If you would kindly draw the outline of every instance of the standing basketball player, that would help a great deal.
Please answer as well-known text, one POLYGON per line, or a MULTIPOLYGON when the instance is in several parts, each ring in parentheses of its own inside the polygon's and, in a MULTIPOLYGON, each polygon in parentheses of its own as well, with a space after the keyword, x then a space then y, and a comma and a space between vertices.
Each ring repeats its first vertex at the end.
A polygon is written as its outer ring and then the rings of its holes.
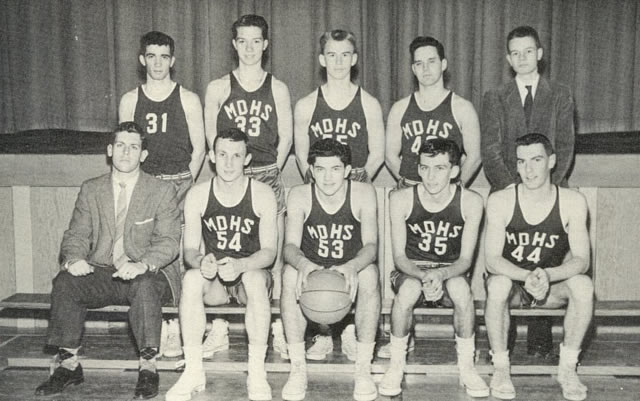
POLYGON ((242 129, 249 137, 248 149, 252 156, 251 165, 247 167, 245 173, 249 176, 270 185, 275 193, 278 206, 278 254, 273 270, 277 277, 281 271, 282 261, 282 245, 284 237, 284 213, 286 209, 284 186, 281 176, 281 171, 287 159, 291 147, 293 134, 290 98, 288 87, 263 69, 267 48, 269 44, 267 23, 263 17, 258 15, 243 15, 232 26, 233 39, 232 43, 238 58, 238 67, 228 74, 210 83, 207 88, 205 99, 205 123, 208 142, 212 144, 218 132, 232 127, 242 129))
POLYGON ((326 32, 320 37, 320 49, 319 62, 322 67, 323 78, 326 77, 326 82, 308 95, 297 102, 295 109, 295 147, 298 164, 307 182, 312 177, 307 160, 310 145, 324 138, 331 138, 350 147, 352 154, 352 167, 349 179, 365 182, 370 182, 384 160, 384 126, 380 104, 376 99, 358 85, 354 84, 358 55, 356 41, 353 33, 339 29, 326 32))
MULTIPOLYGON (((140 38, 139 62, 145 70, 146 82, 122 96, 119 107, 119 121, 134 121, 145 130, 148 144, 149 155, 141 167, 145 172, 172 183, 176 189, 181 221, 183 221, 184 200, 187 192, 197 177, 205 157, 205 139, 202 106, 198 95, 186 89, 172 80, 175 48, 174 41, 170 36, 161 32, 151 31, 140 38)), ((176 320, 163 321, 161 354, 170 357, 181 355, 179 325, 176 320)), ((182 259, 175 263, 180 263, 182 268, 182 259)))
POLYGON ((474 327, 475 309, 467 273, 472 264, 478 236, 479 227, 483 212, 483 200, 478 194, 453 183, 460 171, 460 150, 454 141, 440 138, 428 140, 421 145, 417 169, 422 180, 421 184, 392 192, 390 196, 390 210, 393 256, 396 269, 391 274, 391 283, 396 295, 393 302, 391 317, 391 363, 380 384, 379 393, 388 396, 396 396, 402 391, 401 384, 404 374, 409 335, 414 307, 424 301, 435 301, 454 308, 454 326, 460 380, 471 397, 489 397, 489 389, 474 367, 475 344, 474 327))
POLYGON ((486 282, 487 294, 485 318, 495 370, 490 384, 492 397, 512 400, 516 394, 510 375, 509 353, 507 349, 507 336, 511 307, 568 308, 564 320, 564 340, 560 347, 560 356, 557 379, 562 388, 563 396, 569 400, 585 400, 588 388, 580 382, 576 372, 576 366, 582 342, 592 317, 593 301, 593 283, 584 273, 588 270, 590 257, 586 199, 578 192, 551 184, 551 172, 556 164, 556 156, 548 138, 540 134, 528 134, 516 139, 517 170, 522 183, 494 193, 489 197, 487 209, 487 229, 485 245, 486 266, 490 274, 486 282))
POLYGON ((376 198, 374 188, 369 184, 348 180, 351 154, 349 148, 333 139, 322 139, 310 147, 308 159, 315 183, 297 186, 291 189, 288 199, 288 213, 286 230, 285 261, 281 302, 281 309, 291 364, 290 376, 282 391, 282 398, 288 400, 303 400, 306 394, 307 382, 304 335, 307 323, 297 301, 309 275, 312 271, 328 268, 339 272, 344 275, 351 296, 355 301, 355 321, 357 333, 354 398, 358 400, 374 400, 377 396, 377 389, 370 372, 380 307, 379 273, 375 262, 377 250, 376 198))
MULTIPOLYGON (((312 176, 307 159, 310 145, 324 138, 331 138, 350 147, 352 155, 352 167, 348 178, 362 182, 370 182, 384 161, 384 125, 380 104, 376 99, 359 86, 353 83, 356 77, 358 56, 356 40, 352 32, 337 29, 323 33, 320 39, 320 49, 319 62, 322 67, 322 74, 326 82, 308 95, 297 102, 294 115, 295 148, 297 161, 306 183, 310 182, 312 176)), ((327 328, 321 328, 326 333, 314 337, 314 344, 307 352, 307 359, 320 360, 333 350, 333 340, 327 328)), ((352 361, 355 357, 353 326, 349 324, 343 333, 342 349, 352 361)))
POLYGON ((206 321, 204 305, 219 305, 234 301, 247 305, 245 324, 249 340, 247 389, 249 400, 271 400, 271 389, 266 379, 266 372, 264 367, 270 319, 269 291, 272 283, 271 274, 266 268, 272 265, 276 254, 276 202, 272 190, 267 185, 245 176, 243 169, 250 161, 251 155, 247 153, 248 136, 237 128, 220 131, 214 141, 210 157, 216 167, 216 176, 209 182, 196 185, 188 193, 185 205, 185 229, 184 244, 185 262, 190 268, 184 276, 179 311, 183 339, 186 368, 179 380, 167 393, 166 400, 188 400, 193 392, 203 391, 206 382, 202 361, 203 348, 202 343, 206 321), (204 243, 205 253, 200 252, 200 243, 204 243))
POLYGON ((409 48, 412 60, 412 70, 418 82, 418 91, 396 102, 391 108, 387 123, 385 158, 387 166, 392 174, 398 181, 398 188, 419 184, 421 179, 415 166, 418 164, 418 153, 422 143, 431 138, 439 137, 453 140, 463 152, 460 176, 460 180, 463 185, 468 185, 478 169, 480 162, 480 131, 478 117, 472 104, 445 87, 445 75, 447 64, 443 45, 435 38, 419 36, 413 40, 409 48))

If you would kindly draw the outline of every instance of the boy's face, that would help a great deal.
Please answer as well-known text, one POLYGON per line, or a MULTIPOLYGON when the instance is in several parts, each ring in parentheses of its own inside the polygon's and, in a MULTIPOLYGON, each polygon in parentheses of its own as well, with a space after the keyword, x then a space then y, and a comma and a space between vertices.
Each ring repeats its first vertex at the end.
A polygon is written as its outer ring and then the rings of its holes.
POLYGON ((432 155, 422 153, 420 156, 418 168, 418 172, 421 178, 422 183, 429 194, 433 195, 437 195, 447 188, 452 179, 456 177, 459 171, 459 167, 451 164, 448 153, 432 155))
POLYGON ((353 45, 347 40, 337 41, 330 38, 325 45, 324 52, 319 57, 320 64, 327 69, 327 75, 335 79, 343 79, 351 76, 351 68, 357 63, 357 55, 354 51, 353 45))
POLYGON ((332 156, 328 157, 317 157, 314 163, 311 167, 312 173, 317 187, 324 195, 331 196, 336 194, 343 185, 351 170, 351 166, 345 166, 338 156, 332 156))
POLYGON ((145 54, 139 56, 139 61, 146 69, 147 76, 155 80, 162 80, 166 78, 170 75, 170 70, 175 62, 175 57, 172 56, 168 45, 148 45, 145 50, 145 54))
POLYGON ((233 47, 237 52, 240 63, 247 65, 251 65, 260 64, 262 60, 262 56, 268 45, 268 41, 262 35, 262 31, 259 27, 253 26, 247 26, 237 28, 237 37, 232 40, 233 47))
POLYGON ((509 52, 506 57, 509 64, 518 75, 525 75, 537 72, 537 63, 541 60, 543 53, 542 48, 537 48, 534 38, 528 36, 526 37, 514 38, 509 41, 508 46, 509 52))

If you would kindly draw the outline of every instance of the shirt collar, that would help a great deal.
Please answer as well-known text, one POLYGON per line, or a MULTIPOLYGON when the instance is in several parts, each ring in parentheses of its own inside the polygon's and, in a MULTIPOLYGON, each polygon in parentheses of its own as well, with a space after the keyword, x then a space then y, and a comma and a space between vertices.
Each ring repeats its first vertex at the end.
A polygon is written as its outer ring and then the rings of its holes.
POLYGON ((531 84, 532 88, 531 91, 533 99, 535 99, 538 83, 539 85, 540 75, 536 73, 534 81, 530 83, 524 83, 516 74, 515 80, 523 105, 527 94, 526 86, 531 84))

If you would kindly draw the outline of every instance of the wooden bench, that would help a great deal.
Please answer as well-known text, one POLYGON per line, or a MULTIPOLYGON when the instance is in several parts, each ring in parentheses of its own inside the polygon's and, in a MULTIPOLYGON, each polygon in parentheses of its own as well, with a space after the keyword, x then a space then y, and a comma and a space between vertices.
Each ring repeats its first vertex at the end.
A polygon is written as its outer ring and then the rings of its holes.
MULTIPOLYGON (((50 310, 50 294, 42 293, 29 294, 19 293, 0 301, 0 308, 23 310, 50 310)), ((594 315, 602 317, 640 317, 640 301, 600 301, 595 304, 594 315)), ((589 375, 615 375, 640 376, 640 366, 628 366, 628 364, 619 364, 615 366, 607 365, 591 365, 579 367, 579 373, 589 375)), ((81 360, 85 369, 136 369, 139 361, 131 359, 87 359, 81 360)), ((406 373, 419 374, 457 374, 456 364, 425 364, 408 362, 406 373)), ((323 373, 331 372, 338 373, 350 373, 354 367, 348 360, 318 364, 310 363, 308 367, 310 372, 323 373)), ((223 361, 204 362, 205 369, 212 371, 246 371, 246 362, 231 359, 223 361)), ((42 358, 8 358, 7 365, 11 367, 30 368, 38 367, 43 368, 49 367, 51 360, 43 356, 42 358)), ((512 365, 512 373, 527 375, 554 374, 556 367, 551 365, 512 365)), ((511 309, 511 316, 564 316, 565 309, 511 309)), ((247 309, 239 305, 223 305, 205 308, 206 314, 233 315, 243 315, 247 309)), ((453 314, 453 308, 420 308, 413 310, 416 315, 448 316, 453 314)), ((269 372, 288 372, 290 363, 272 358, 267 360, 266 367, 269 372)), ((107 313, 126 313, 130 307, 123 305, 111 305, 101 308, 91 309, 92 312, 107 313)), ((175 369, 175 360, 159 360, 158 369, 169 370, 175 369)), ((392 299, 384 299, 381 312, 384 317, 391 313, 392 299)), ((382 363, 378 361, 373 364, 372 371, 376 373, 385 373, 386 361, 382 363)), ((485 301, 475 301, 476 316, 484 316, 485 301)), ((177 315, 179 308, 171 306, 163 306, 163 315, 177 315)), ((480 374, 490 374, 493 368, 488 364, 479 364, 477 368, 480 374)), ((275 315, 280 314, 279 300, 273 300, 271 306, 271 312, 275 315)))

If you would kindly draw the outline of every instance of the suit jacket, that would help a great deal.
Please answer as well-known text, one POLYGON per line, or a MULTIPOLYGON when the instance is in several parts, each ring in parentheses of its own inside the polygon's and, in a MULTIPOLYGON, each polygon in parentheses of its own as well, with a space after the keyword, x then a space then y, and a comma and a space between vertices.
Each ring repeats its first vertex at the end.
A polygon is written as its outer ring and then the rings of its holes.
POLYGON ((533 104, 529 127, 527 127, 522 103, 515 79, 513 79, 498 89, 489 91, 484 96, 481 118, 481 152, 485 175, 494 190, 502 189, 513 183, 519 182, 516 163, 515 139, 529 133, 541 133, 548 137, 554 147, 557 157, 557 163, 552 175, 552 183, 565 185, 574 157, 575 132, 574 127, 574 105, 569 88, 564 85, 550 82, 540 77, 533 104))
MULTIPOLYGON (((132 193, 126 217, 123 238, 123 244, 126 255, 135 262, 141 261, 159 268, 169 281, 175 303, 180 295, 180 269, 178 260, 181 232, 180 214, 177 204, 175 190, 171 184, 160 180, 140 171, 140 175, 132 193)), ((84 260, 95 266, 111 266, 113 262, 113 251, 115 231, 115 219, 114 198, 111 172, 102 176, 85 181, 81 187, 68 229, 64 233, 61 248, 61 257, 62 263, 84 260)))

